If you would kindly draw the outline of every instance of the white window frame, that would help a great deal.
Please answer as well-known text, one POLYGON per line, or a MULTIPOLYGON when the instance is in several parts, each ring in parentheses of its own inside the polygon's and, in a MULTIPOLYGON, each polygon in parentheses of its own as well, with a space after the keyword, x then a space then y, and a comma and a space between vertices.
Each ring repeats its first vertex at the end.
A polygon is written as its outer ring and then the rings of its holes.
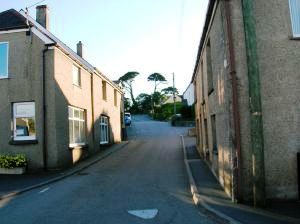
POLYGON ((76 86, 81 87, 81 71, 80 67, 74 64, 72 66, 72 84, 76 86), (78 76, 75 82, 75 76, 76 75, 78 76), (76 82, 77 80, 78 82, 78 83, 76 82), (76 74, 75 73, 76 71, 76 74))
POLYGON ((108 144, 109 142, 109 122, 108 122, 109 120, 107 116, 100 116, 100 144, 108 144), (105 132, 102 131, 104 130, 105 132))
MULTIPOLYGON (((79 121, 79 125, 83 125, 84 131, 84 137, 83 135, 85 141, 81 142, 70 142, 70 133, 69 134, 69 147, 81 146, 86 145, 86 120, 85 111, 86 110, 71 106, 68 106, 68 116, 69 124, 72 120, 73 130, 73 139, 75 135, 75 122, 73 121, 79 121), (74 117, 74 111, 83 112, 83 119, 77 118, 79 117, 74 117), (70 117, 69 110, 70 108, 72 111, 72 117, 70 117)), ((79 130, 79 135, 81 135, 80 130, 80 127, 79 130)), ((80 136, 80 137, 81 138, 83 136, 80 136)), ((68 131, 70 132, 70 130, 68 131)))
POLYGON ((294 15, 292 9, 293 11, 292 6, 292 1, 299 1, 298 4, 300 4, 300 0, 289 0, 290 17, 291 21, 292 31, 293 37, 299 38, 300 36, 300 8, 299 11, 297 14, 298 17, 299 15, 297 27, 296 26, 296 24, 294 22, 294 15), (298 33, 296 33, 296 27, 298 30, 298 33))
POLYGON ((7 79, 8 77, 8 72, 9 74, 8 70, 9 58, 9 42, 0 42, 0 46, 2 44, 7 44, 7 56, 6 54, 7 58, 7 62, 6 66, 7 74, 0 74, 0 79, 7 79))
POLYGON ((32 140, 36 140, 36 132, 34 136, 17 136, 16 119, 17 118, 33 118, 35 125, 35 132, 36 130, 36 121, 35 116, 36 118, 35 109, 35 102, 20 102, 16 103, 13 103, 13 136, 15 141, 21 141, 32 140), (17 114, 17 106, 19 106, 22 105, 33 106, 33 113, 29 114, 17 114))

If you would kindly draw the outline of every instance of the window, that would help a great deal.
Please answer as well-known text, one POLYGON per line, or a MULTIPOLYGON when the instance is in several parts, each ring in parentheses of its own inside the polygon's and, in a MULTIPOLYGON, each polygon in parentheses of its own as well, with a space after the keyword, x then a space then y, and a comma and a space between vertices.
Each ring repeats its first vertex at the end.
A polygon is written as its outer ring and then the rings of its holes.
POLYGON ((204 72, 203 65, 203 61, 201 61, 201 82, 202 80, 201 85, 202 99, 202 103, 206 102, 205 101, 205 97, 204 92, 205 94, 204 87, 204 72))
POLYGON ((107 94, 106 85, 106 81, 102 81, 102 96, 103 100, 107 100, 107 94))
POLYGON ((211 53, 211 49, 210 38, 207 43, 206 50, 207 69, 207 76, 208 94, 209 94, 214 90, 213 83, 213 77, 212 62, 211 53))
POLYGON ((218 153, 217 140, 216 125, 216 115, 211 115, 211 119, 212 133, 213 150, 213 153, 217 154, 218 153))
POLYGON ((14 140, 35 140, 36 138, 36 134, 35 113, 35 103, 33 102, 23 102, 21 103, 14 103, 13 106, 13 114, 14 140))
POLYGON ((3 42, 1 43, 0 41, 0 79, 4 78, 8 78, 8 44, 7 42, 3 42))
POLYGON ((290 11, 291 17, 292 29, 293 33, 293 37, 300 37, 300 0, 289 0, 290 11))
POLYGON ((104 116, 101 116, 100 119, 100 144, 105 144, 109 143, 109 139, 108 126, 108 117, 104 116))
POLYGON ((81 84, 81 75, 80 68, 74 65, 72 67, 72 71, 73 85, 79 86, 80 88, 81 84))
POLYGON ((114 106, 117 106, 117 90, 114 90, 114 106))
POLYGON ((70 146, 83 145, 85 144, 86 140, 86 130, 85 111, 82 109, 81 109, 69 106, 68 108, 69 112, 69 142, 70 146))

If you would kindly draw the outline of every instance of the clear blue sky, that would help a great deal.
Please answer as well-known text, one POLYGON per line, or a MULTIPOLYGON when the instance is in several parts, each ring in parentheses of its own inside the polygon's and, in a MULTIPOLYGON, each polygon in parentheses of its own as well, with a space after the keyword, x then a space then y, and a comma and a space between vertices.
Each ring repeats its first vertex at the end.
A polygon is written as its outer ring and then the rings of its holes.
MULTIPOLYGON (((46 0, 40 4, 47 4, 50 9, 50 30, 59 38, 71 48, 76 49, 76 44, 80 39, 84 44, 84 50, 85 58, 110 78, 115 80, 128 71, 137 71, 141 74, 135 82, 135 96, 144 91, 148 93, 154 88, 147 82, 147 76, 155 72, 165 75, 169 82, 165 87, 172 84, 172 72, 175 72, 176 86, 182 93, 188 85, 191 79, 206 11, 208 0, 85 0, 46 0)), ((12 0, 0 2, 0 12, 12 8, 19 10, 39 2, 39 0, 12 0)), ((35 19, 35 6, 29 9, 31 16, 35 19)))

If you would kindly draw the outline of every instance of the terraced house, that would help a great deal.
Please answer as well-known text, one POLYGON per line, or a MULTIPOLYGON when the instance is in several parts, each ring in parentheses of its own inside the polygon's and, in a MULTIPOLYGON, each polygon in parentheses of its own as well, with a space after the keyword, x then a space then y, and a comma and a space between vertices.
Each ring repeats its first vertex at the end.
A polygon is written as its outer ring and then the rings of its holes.
POLYGON ((197 141, 198 149, 228 194, 233 200, 242 201, 252 201, 256 205, 264 205, 267 199, 296 200, 300 195, 299 179, 300 127, 300 100, 299 95, 300 81, 300 0, 210 0, 203 32, 199 47, 197 61, 195 67, 192 81, 195 87, 197 135, 197 141))
POLYGON ((47 5, 37 6, 36 21, 24 11, 17 12, 13 9, 0 13, 0 138, 0 154, 12 154, 21 153, 26 155, 29 161, 29 169, 38 169, 43 168, 56 169, 71 165, 86 156, 97 152, 105 145, 121 141, 123 114, 123 91, 98 70, 84 59, 82 42, 77 43, 77 54, 67 46, 49 31, 49 15, 47 5))

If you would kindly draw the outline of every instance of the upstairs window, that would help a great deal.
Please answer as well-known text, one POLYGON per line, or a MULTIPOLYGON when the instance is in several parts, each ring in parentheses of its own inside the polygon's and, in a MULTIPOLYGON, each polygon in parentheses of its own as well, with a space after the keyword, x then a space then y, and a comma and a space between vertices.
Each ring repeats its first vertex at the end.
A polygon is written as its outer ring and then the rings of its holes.
POLYGON ((0 42, 0 79, 4 78, 8 78, 8 48, 9 46, 7 42, 0 42))
POLYGON ((117 106, 117 90, 114 90, 114 106, 117 106))
POLYGON ((14 134, 14 140, 36 140, 36 134, 35 113, 35 103, 33 102, 23 102, 21 103, 14 103, 13 106, 13 114, 14 134))
POLYGON ((209 95, 212 91, 213 93, 214 88, 213 83, 213 75, 212 64, 211 49, 210 38, 207 43, 206 50, 207 69, 207 81, 208 89, 208 93, 209 95))
POLYGON ((106 85, 106 81, 102 81, 102 96, 103 100, 107 100, 107 92, 106 85))
POLYGON ((300 37, 300 0, 289 0, 290 12, 291 16, 291 20, 293 35, 293 37, 300 37))
POLYGON ((73 85, 75 85, 80 87, 81 85, 81 73, 80 68, 75 65, 73 65, 72 72, 73 85))

